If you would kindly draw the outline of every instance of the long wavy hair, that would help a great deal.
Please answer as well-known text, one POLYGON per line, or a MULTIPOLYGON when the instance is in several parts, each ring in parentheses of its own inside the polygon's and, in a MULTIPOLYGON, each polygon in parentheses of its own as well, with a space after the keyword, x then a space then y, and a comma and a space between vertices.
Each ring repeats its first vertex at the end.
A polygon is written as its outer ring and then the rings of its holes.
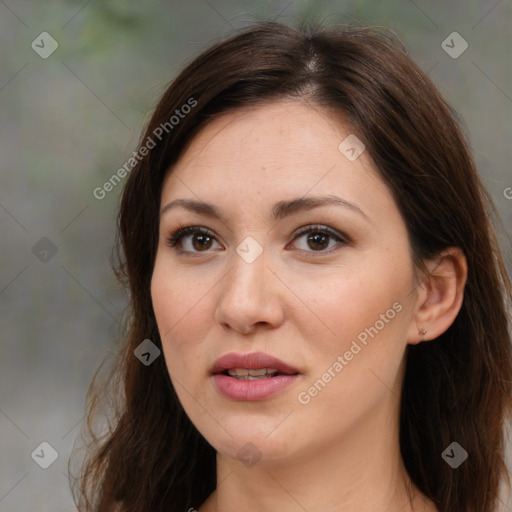
POLYGON ((146 367, 134 354, 135 348, 146 338, 162 349, 150 295, 150 285, 157 247, 162 182, 199 130, 215 117, 242 107, 262 105, 282 98, 293 98, 340 114, 362 141, 395 200, 409 232, 411 256, 416 268, 448 246, 461 247, 468 261, 468 275, 462 307, 450 328, 435 340, 407 347, 399 423, 401 455, 412 482, 444 512, 493 512, 499 503, 501 483, 511 486, 505 458, 505 429, 511 413, 512 357, 510 326, 511 285, 495 234, 498 217, 493 201, 479 179, 471 151, 457 116, 425 73, 412 61, 400 40, 390 31, 369 27, 339 26, 327 28, 321 23, 301 22, 295 27, 271 21, 261 21, 213 45, 185 66, 163 94, 140 141, 137 161, 126 179, 117 220, 117 234, 112 263, 117 277, 129 293, 129 304, 116 359, 105 380, 97 381, 99 367, 87 392, 87 433, 90 437, 76 486, 72 486, 75 502, 81 512, 170 512, 199 508, 216 486, 215 450, 197 430, 181 407, 162 356, 146 367), (453 470, 440 455, 455 440, 470 454, 467 461, 453 470), (104 403, 108 427, 97 433, 93 425, 104 403), (151 140, 156 144, 147 152, 140 149, 151 140))

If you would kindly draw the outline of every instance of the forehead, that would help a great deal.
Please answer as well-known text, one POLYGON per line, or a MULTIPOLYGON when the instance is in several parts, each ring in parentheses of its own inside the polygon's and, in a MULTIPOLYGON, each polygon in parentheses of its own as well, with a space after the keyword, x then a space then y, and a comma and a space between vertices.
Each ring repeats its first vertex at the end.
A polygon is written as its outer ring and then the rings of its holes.
POLYGON ((196 135, 185 152, 165 178, 161 199, 167 201, 180 197, 209 200, 224 203, 238 200, 247 205, 256 197, 270 202, 297 196, 333 193, 338 193, 348 200, 371 203, 375 206, 389 207, 390 195, 365 150, 357 159, 349 159, 340 144, 353 134, 348 124, 343 122, 341 117, 315 106, 292 100, 285 100, 261 106, 237 110, 223 115, 210 122, 196 135), (363 199, 369 195, 374 196, 368 201, 363 199))
POLYGON ((351 132, 340 121, 325 111, 298 101, 284 100, 256 107, 244 108, 224 114, 207 124, 194 138, 175 169, 206 167, 221 162, 229 166, 231 172, 239 167, 240 171, 267 163, 276 169, 281 166, 288 169, 292 164, 297 168, 308 167, 312 161, 325 166, 325 161, 339 156, 338 145, 351 132), (253 163, 253 165, 237 166, 236 162, 253 163))

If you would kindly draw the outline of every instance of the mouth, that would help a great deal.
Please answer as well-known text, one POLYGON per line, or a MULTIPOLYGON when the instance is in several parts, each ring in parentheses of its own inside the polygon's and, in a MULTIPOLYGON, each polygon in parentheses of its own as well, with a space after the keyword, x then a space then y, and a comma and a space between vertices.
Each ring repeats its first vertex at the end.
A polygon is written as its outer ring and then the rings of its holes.
POLYGON ((232 352, 227 354, 216 360, 211 369, 212 375, 223 374, 235 378, 245 380, 251 380, 265 378, 271 378, 280 375, 294 375, 299 374, 299 370, 277 358, 268 354, 261 352, 239 353, 232 352))
POLYGON ((215 362, 211 370, 211 374, 218 390, 224 397, 237 401, 255 401, 268 399, 289 387, 299 377, 300 373, 297 369, 271 355, 259 352, 252 353, 230 353, 223 356, 215 362))
POLYGON ((232 377, 239 380, 258 380, 276 377, 282 375, 296 375, 299 373, 287 373, 281 372, 274 368, 246 369, 248 368, 232 368, 219 373, 227 376, 232 377))

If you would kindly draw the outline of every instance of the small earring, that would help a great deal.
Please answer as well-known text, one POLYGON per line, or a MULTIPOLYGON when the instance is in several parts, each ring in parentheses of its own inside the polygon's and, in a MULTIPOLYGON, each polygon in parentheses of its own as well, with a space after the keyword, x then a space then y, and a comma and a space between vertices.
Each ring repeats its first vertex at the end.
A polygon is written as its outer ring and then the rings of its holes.
POLYGON ((419 334, 423 336, 424 335, 428 332, 427 331, 426 329, 422 329, 418 331, 419 334))

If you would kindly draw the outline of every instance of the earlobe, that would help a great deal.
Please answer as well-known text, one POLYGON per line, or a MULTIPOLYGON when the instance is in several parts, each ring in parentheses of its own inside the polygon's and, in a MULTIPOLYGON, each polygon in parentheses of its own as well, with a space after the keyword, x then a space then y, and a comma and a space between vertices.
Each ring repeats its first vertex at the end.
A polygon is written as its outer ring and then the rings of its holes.
POLYGON ((467 278, 467 262, 463 251, 456 247, 451 247, 444 250, 436 257, 426 262, 428 272, 421 283, 415 312, 412 320, 408 337, 408 343, 415 344, 434 339, 440 336, 451 326, 458 314, 463 303, 464 289, 467 278))
POLYGON ((424 338, 428 331, 429 330, 422 328, 424 329, 419 329, 418 332, 419 336, 421 337, 420 342, 425 340, 424 338))

